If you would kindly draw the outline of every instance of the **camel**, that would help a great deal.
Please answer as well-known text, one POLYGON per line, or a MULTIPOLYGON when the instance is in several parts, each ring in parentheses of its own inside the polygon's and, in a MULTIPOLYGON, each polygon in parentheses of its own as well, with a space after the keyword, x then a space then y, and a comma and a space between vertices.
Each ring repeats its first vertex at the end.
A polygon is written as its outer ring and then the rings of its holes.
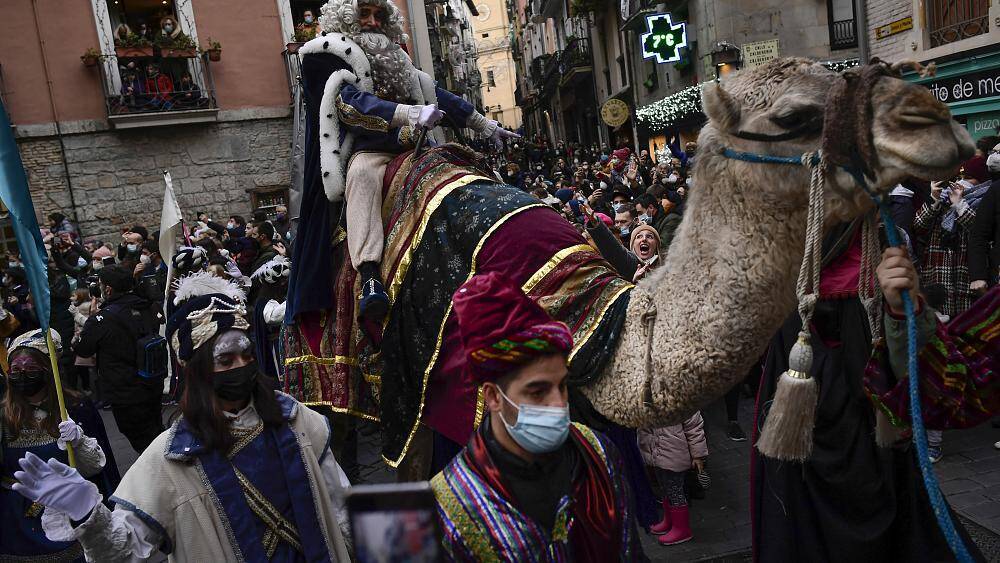
MULTIPOLYGON (((319 266, 331 267, 336 305, 294 330, 287 352, 285 389, 302 400, 381 422, 385 441, 384 459, 394 467, 402 461, 421 421, 461 444, 482 416, 474 385, 462 379, 462 356, 450 317, 450 294, 473 273, 512 266, 504 257, 519 256, 519 262, 535 264, 516 282, 553 291, 583 291, 602 296, 600 314, 583 319, 560 305, 568 296, 529 295, 579 326, 586 339, 599 331, 600 349, 590 346, 588 360, 570 359, 571 374, 584 372, 575 383, 600 414, 628 428, 653 427, 677 423, 727 391, 746 371, 796 304, 795 281, 803 258, 810 173, 807 167, 742 162, 722 156, 723 148, 793 158, 820 148, 827 95, 842 76, 806 59, 784 58, 703 87, 703 106, 709 120, 699 135, 699 154, 685 214, 663 266, 633 289, 562 219, 531 196, 491 179, 477 156, 453 144, 434 149, 419 159, 403 154, 387 169, 383 211, 387 242, 383 270, 393 303, 380 346, 361 333, 351 313, 357 283, 336 230, 326 229, 338 215, 338 203, 327 207, 320 180, 329 172, 317 159, 307 173, 305 200, 316 217, 305 217, 299 230, 310 240, 334 240, 333 260, 308 263, 302 279, 325 283, 328 274, 319 266), (576 283, 540 283, 548 274, 571 275, 578 267, 576 283), (739 132, 788 138, 779 142, 748 140, 739 132), (558 249, 545 248, 540 239, 560 241, 558 249)), ((975 150, 969 134, 951 119, 948 109, 924 88, 884 75, 871 86, 870 142, 878 159, 871 159, 870 184, 880 195, 906 177, 946 178, 975 150)), ((826 173, 825 218, 829 226, 871 211, 873 203, 847 171, 831 166, 826 173)), ((304 81, 318 99, 330 71, 304 81)), ((309 119, 318 121, 333 110, 312 104, 309 119)))
MULTIPOLYGON (((703 87, 703 107, 709 121, 699 134, 699 154, 686 212, 663 266, 633 290, 621 339, 604 376, 582 390, 600 413, 626 427, 651 427, 678 423, 737 383, 796 305, 795 284, 803 254, 810 172, 808 168, 736 161, 720 154, 724 148, 769 155, 796 156, 820 149, 820 130, 779 142, 753 141, 735 136, 738 131, 779 135, 823 114, 829 90, 841 76, 807 59, 785 58, 737 74, 733 78, 703 87)), ((870 185, 881 195, 908 176, 930 180, 950 177, 962 161, 973 156, 974 146, 969 133, 952 119, 949 110, 924 88, 887 75, 878 81, 872 91, 872 142, 878 158, 870 185)), ((826 227, 858 216, 873 208, 871 199, 843 169, 833 168, 826 176, 826 227)))

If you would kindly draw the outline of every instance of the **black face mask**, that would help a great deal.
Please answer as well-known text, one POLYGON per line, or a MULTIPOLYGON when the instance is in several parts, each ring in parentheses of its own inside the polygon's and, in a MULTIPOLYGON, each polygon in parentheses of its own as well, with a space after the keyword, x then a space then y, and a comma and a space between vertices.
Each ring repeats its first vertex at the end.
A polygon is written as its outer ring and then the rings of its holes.
POLYGON ((228 401, 242 401, 248 399, 256 386, 256 380, 258 372, 258 364, 254 361, 244 366, 212 374, 212 388, 218 398, 228 401))
POLYGON ((7 376, 7 385, 21 396, 30 397, 41 391, 45 385, 45 378, 48 374, 44 372, 20 372, 16 375, 7 376))

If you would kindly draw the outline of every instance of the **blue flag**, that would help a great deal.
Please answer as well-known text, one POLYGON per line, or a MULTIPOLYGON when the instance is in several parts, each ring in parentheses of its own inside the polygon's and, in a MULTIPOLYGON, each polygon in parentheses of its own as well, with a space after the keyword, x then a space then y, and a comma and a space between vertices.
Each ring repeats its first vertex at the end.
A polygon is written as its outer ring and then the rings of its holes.
POLYGON ((48 330, 50 322, 50 295, 47 274, 47 255, 41 235, 22 162, 5 108, 0 101, 0 198, 9 210, 10 218, 26 273, 37 318, 43 332, 48 330))

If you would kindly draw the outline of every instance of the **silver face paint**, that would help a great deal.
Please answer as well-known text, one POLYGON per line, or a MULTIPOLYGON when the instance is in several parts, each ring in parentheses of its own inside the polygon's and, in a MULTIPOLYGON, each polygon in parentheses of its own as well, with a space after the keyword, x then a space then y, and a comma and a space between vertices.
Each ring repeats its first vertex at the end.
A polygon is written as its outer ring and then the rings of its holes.
POLYGON ((242 366, 253 360, 253 353, 252 344, 245 331, 234 329, 230 329, 218 335, 213 348, 213 362, 215 371, 223 371, 242 366))

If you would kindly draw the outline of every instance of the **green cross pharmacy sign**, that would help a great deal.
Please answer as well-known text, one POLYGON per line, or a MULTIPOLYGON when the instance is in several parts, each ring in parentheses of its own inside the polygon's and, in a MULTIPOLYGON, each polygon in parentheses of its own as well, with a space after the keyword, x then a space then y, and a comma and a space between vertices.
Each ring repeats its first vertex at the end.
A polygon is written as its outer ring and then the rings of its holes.
POLYGON ((646 17, 648 32, 641 35, 641 45, 644 58, 655 58, 657 63, 680 62, 680 48, 687 46, 686 27, 685 22, 673 23, 669 13, 651 14, 646 17))

